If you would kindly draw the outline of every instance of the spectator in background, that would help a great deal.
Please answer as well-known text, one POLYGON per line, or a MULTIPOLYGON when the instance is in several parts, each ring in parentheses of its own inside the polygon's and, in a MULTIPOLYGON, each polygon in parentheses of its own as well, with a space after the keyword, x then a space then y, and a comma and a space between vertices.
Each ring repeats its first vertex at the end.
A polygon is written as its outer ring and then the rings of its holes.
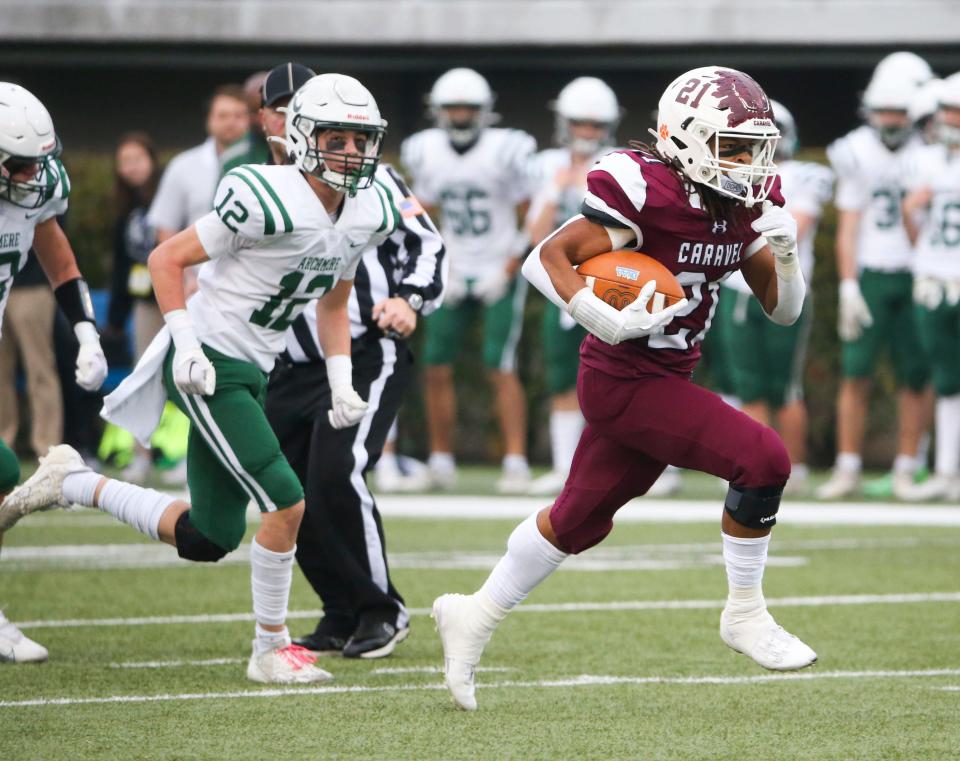
POLYGON ((63 403, 54 350, 53 329, 56 306, 54 295, 32 249, 26 264, 13 281, 7 304, 0 348, 0 435, 7 446, 13 447, 21 423, 16 378, 18 366, 24 369, 30 412, 30 446, 36 456, 45 455, 49 447, 61 442, 63 434, 63 403))
POLYGON ((206 119, 207 141, 175 156, 165 170, 148 215, 148 221, 156 231, 157 241, 162 242, 184 229, 211 210, 215 190, 221 175, 221 158, 227 148, 241 139, 248 132, 250 122, 246 98, 242 88, 235 85, 225 85, 216 89, 210 101, 206 119))
POLYGON ((243 86, 244 93, 248 109, 249 129, 242 139, 225 150, 220 158, 222 176, 239 165, 268 163, 271 153, 265 137, 260 114, 264 104, 262 93, 265 80, 270 72, 258 71, 248 77, 243 86))
MULTIPOLYGON (((149 135, 144 132, 130 132, 120 138, 115 154, 114 177, 114 199, 116 214, 113 236, 113 269, 108 324, 105 334, 115 340, 126 340, 125 326, 132 312, 133 316, 135 361, 140 358, 154 337, 164 325, 163 317, 156 302, 147 265, 147 257, 154 247, 157 237, 146 216, 156 192, 161 172, 155 146, 149 135)), ((137 444, 134 459, 124 472, 124 479, 142 483, 153 468, 150 451, 137 444)))

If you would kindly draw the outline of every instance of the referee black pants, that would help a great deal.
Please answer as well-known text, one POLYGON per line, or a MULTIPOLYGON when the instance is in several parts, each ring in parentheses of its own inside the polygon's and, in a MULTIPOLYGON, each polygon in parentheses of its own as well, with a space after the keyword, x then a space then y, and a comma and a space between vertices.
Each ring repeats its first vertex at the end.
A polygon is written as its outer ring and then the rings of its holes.
POLYGON ((402 598, 390 581, 381 519, 365 477, 378 460, 412 374, 413 357, 406 344, 382 337, 355 340, 352 351, 354 389, 369 403, 369 412, 359 425, 341 430, 332 429, 326 413, 331 407, 331 395, 324 362, 286 363, 281 359, 270 378, 266 403, 267 416, 287 459, 305 487, 306 511, 298 535, 296 557, 300 568, 324 605, 324 631, 348 638, 363 617, 384 620, 400 628, 407 625, 408 618, 402 598))

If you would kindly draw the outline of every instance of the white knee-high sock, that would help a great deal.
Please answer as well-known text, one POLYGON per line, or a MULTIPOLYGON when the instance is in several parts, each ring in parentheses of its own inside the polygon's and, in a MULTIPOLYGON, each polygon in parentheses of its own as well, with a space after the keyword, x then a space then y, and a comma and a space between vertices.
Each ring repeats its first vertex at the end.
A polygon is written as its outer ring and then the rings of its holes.
POLYGON ((955 475, 960 471, 960 394, 938 398, 936 404, 936 445, 935 470, 937 474, 950 476, 955 475))
POLYGON ((728 599, 726 605, 728 611, 739 613, 747 613, 765 607, 762 591, 762 580, 767 557, 770 535, 756 538, 747 538, 733 537, 722 532, 723 554, 728 581, 728 599))
POLYGON ((500 620, 514 607, 524 600, 534 588, 552 573, 568 555, 555 547, 541 534, 536 522, 537 516, 536 512, 519 524, 508 539, 507 552, 499 561, 484 584, 475 596, 494 617, 500 620), (496 608, 491 611, 487 601, 492 602, 496 608))
POLYGON ((579 410, 558 410, 550 413, 550 432, 553 467, 555 472, 565 474, 569 473, 573 457, 585 424, 584 418, 579 410))
POLYGON ((73 503, 101 509, 146 535, 155 540, 159 540, 158 527, 160 518, 169 505, 176 501, 174 497, 157 491, 109 478, 95 501, 94 497, 97 486, 103 477, 99 474, 86 472, 68 474, 63 481, 63 497, 73 503))
POLYGON ((285 552, 275 552, 265 548, 254 538, 250 547, 251 583, 254 615, 257 621, 255 647, 257 654, 284 647, 290 644, 290 636, 285 626, 281 632, 273 632, 262 629, 261 625, 281 626, 285 624, 290 590, 292 582, 292 572, 295 553, 295 548, 285 552))

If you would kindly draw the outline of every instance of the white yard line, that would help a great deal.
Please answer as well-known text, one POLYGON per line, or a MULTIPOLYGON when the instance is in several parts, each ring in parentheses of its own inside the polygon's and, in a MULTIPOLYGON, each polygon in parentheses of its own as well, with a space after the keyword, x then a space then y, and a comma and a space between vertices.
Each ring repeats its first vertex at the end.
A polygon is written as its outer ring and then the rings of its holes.
MULTIPOLYGON (((930 670, 805 672, 749 676, 713 676, 681 677, 586 675, 548 680, 481 682, 476 687, 486 689, 559 688, 628 685, 640 686, 645 685, 747 685, 777 682, 810 681, 827 679, 842 680, 919 678, 960 676, 960 669, 934 669, 930 670)), ((412 691, 436 691, 445 689, 443 684, 403 684, 378 686, 347 685, 199 693, 181 693, 149 695, 119 695, 85 698, 41 698, 18 701, 0 701, 0 709, 28 707, 60 706, 119 703, 148 703, 182 701, 238 699, 353 693, 370 693, 412 691)))
MULTIPOLYGON (((17 626, 22 629, 187 624, 212 624, 253 621, 253 613, 228 613, 224 614, 209 614, 115 618, 18 621, 17 626)), ((684 600, 614 601, 610 602, 579 602, 546 604, 526 603, 515 609, 520 613, 594 612, 622 611, 720 609, 725 604, 722 599, 684 600)), ((875 595, 849 595, 769 598, 765 601, 771 607, 810 607, 885 604, 894 605, 939 602, 960 602, 960 592, 936 592, 875 595)), ((318 618, 323 612, 319 610, 289 611, 287 619, 301 619, 318 618)), ((414 616, 430 615, 430 608, 412 608, 407 611, 414 616)))
POLYGON ((200 666, 210 666, 233 665, 245 663, 247 659, 241 658, 217 658, 215 659, 190 660, 151 661, 139 662, 127 662, 111 663, 109 667, 119 669, 155 669, 200 666))

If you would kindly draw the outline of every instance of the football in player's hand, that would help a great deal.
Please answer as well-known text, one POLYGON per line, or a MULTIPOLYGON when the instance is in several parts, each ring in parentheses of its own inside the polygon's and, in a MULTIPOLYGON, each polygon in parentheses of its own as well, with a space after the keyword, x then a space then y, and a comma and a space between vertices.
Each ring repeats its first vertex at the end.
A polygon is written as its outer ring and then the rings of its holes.
POLYGON ((646 307, 651 313, 655 313, 675 303, 684 297, 684 292, 676 278, 665 266, 655 259, 642 253, 626 250, 619 250, 592 257, 578 267, 578 272, 583 275, 596 296, 620 311, 636 299, 642 287, 650 280, 655 280, 657 284, 656 291, 646 307))

